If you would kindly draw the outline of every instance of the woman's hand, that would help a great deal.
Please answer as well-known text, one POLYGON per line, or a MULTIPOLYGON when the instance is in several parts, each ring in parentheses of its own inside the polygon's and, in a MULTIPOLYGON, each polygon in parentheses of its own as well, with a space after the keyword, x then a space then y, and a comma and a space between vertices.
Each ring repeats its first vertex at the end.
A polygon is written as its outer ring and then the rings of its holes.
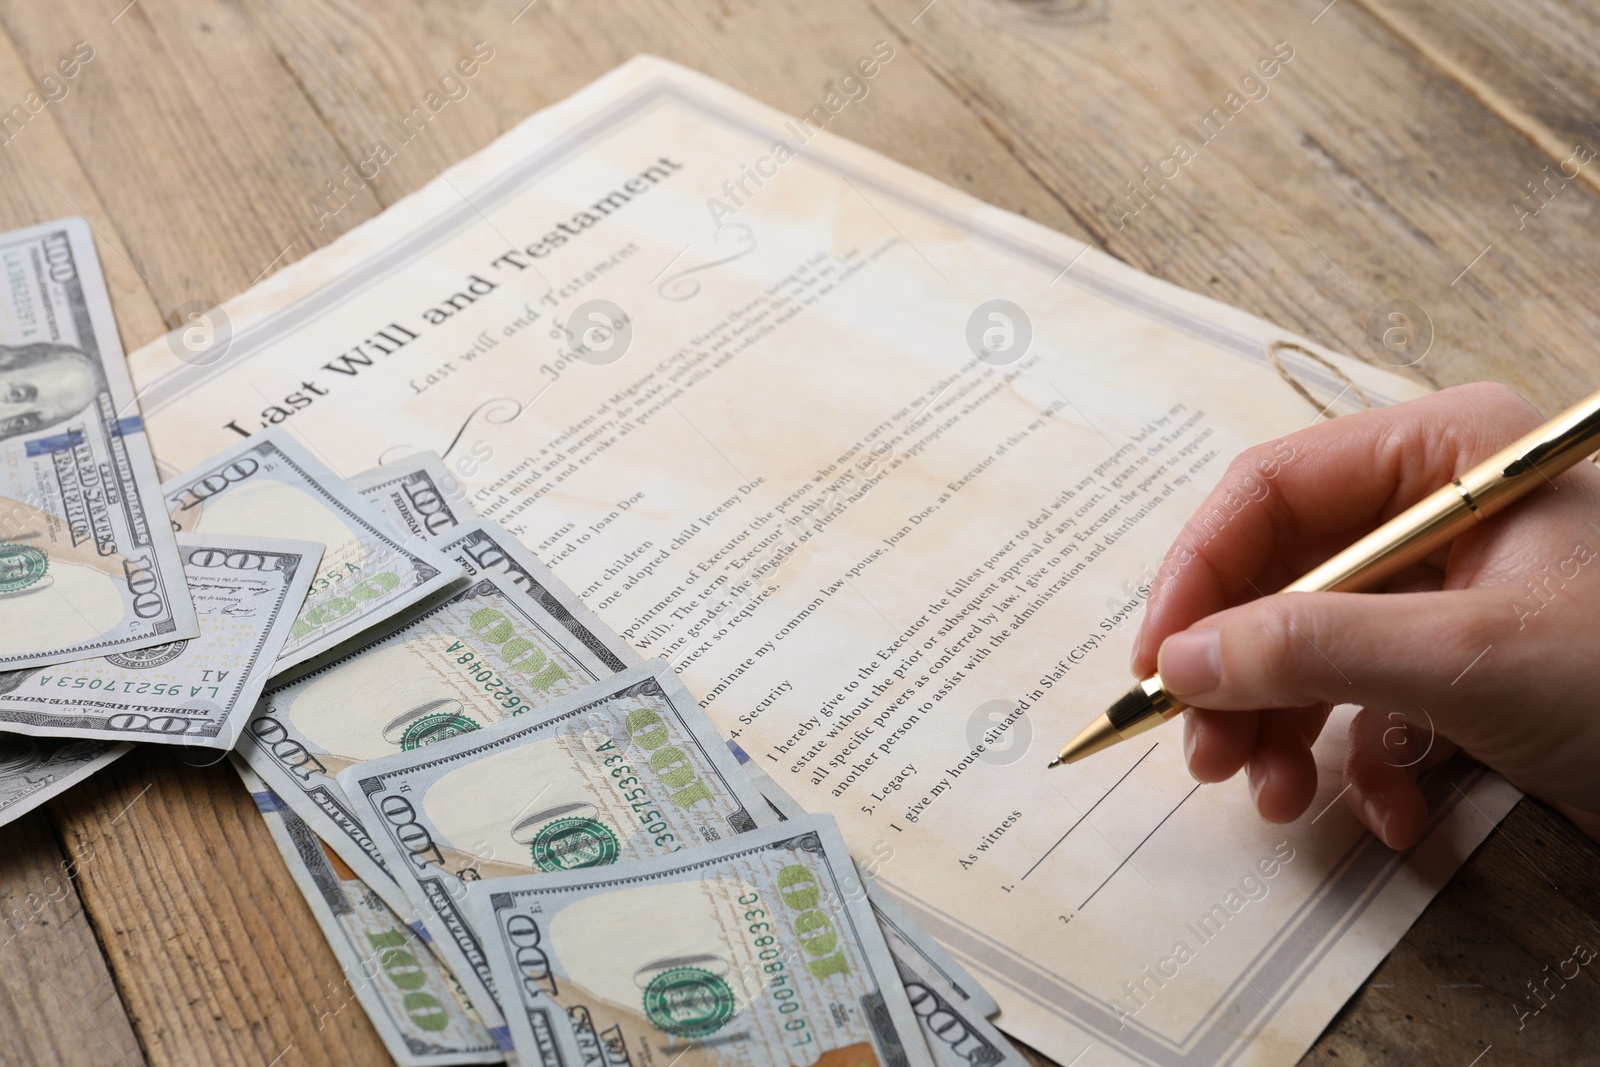
POLYGON ((1269 595, 1542 422, 1532 407, 1504 386, 1480 383, 1324 423, 1241 454, 1169 551, 1156 580, 1132 659, 1136 676, 1159 670, 1167 689, 1196 709, 1185 713, 1185 744, 1190 771, 1202 782, 1221 782, 1243 767, 1262 817, 1283 823, 1301 816, 1315 795, 1317 772, 1310 750, 1334 703, 1363 705, 1352 726, 1344 798, 1360 819, 1392 848, 1407 848, 1419 838, 1428 815, 1416 774, 1459 748, 1530 792, 1560 807, 1594 837, 1600 833, 1600 691, 1600 471, 1586 461, 1387 583, 1382 593, 1294 593, 1269 595))

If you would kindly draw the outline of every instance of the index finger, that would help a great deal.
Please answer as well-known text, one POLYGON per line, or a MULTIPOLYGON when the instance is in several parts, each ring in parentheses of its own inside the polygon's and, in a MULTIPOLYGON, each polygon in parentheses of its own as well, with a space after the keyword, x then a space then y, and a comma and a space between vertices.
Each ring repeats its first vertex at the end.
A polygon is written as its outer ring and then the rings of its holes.
POLYGON ((1266 585, 1267 577, 1292 546, 1331 546, 1318 555, 1325 558, 1442 486, 1538 424, 1540 415, 1510 388, 1494 383, 1473 383, 1391 407, 1344 416, 1252 448, 1238 456, 1168 550, 1154 583, 1133 655, 1133 672, 1142 678, 1155 671, 1157 651, 1165 638, 1220 610, 1276 590, 1266 585))

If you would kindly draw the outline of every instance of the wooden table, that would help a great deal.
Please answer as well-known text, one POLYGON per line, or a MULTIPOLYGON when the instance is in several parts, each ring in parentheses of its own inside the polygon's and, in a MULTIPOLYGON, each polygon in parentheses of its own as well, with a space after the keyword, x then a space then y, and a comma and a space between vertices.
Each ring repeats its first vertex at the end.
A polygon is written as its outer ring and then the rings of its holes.
MULTIPOLYGON (((1437 386, 1497 377, 1550 411, 1594 389, 1599 374, 1600 132, 1600 13, 1576 0, 1190 0, 1165 4, 1104 0, 828 0, 762 5, 694 0, 54 0, 0 0, 0 112, 9 111, 82 40, 94 53, 44 108, 0 129, 0 229, 81 213, 94 225, 125 344, 133 349, 178 323, 173 310, 191 300, 221 301, 359 224, 522 119, 643 50, 695 67, 792 114, 806 110, 881 39, 898 57, 829 128, 994 203, 1094 244, 1155 275, 1231 303, 1359 356, 1376 359, 1381 305, 1407 299, 1431 319, 1432 349, 1408 371, 1437 386), (335 215, 310 207, 480 39, 495 55, 468 87, 335 215), (1269 82, 1239 84, 1281 40, 1293 56, 1269 82), (1247 101, 1212 138, 1203 121, 1233 90, 1247 101), (1194 151, 1173 178, 1147 182, 1181 139, 1194 151)), ((22 1064, 360 1064, 388 1062, 235 775, 147 747, 0 833, 0 913, 31 916, 0 956, 0 1060, 22 1064)), ((1315 1064, 1558 1064, 1600 1060, 1600 984, 1590 966, 1518 1028, 1528 982, 1542 980, 1582 942, 1600 944, 1600 850, 1548 808, 1527 800, 1492 834, 1306 1056, 1315 1064)))

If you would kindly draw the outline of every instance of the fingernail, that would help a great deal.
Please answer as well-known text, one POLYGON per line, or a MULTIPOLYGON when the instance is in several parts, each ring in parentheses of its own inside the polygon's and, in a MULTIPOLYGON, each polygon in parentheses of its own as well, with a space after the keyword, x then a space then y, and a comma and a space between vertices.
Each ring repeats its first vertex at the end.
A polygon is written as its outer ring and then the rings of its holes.
POLYGON ((1266 783, 1266 777, 1265 769, 1254 760, 1247 764, 1246 771, 1247 780, 1253 801, 1259 810, 1259 797, 1266 783))
POLYGON ((1387 829, 1391 814, 1388 805, 1383 802, 1376 796, 1369 796, 1364 800, 1363 811, 1368 824, 1387 846, 1388 842, 1387 829))
POLYGON ((1166 689, 1178 695, 1206 693, 1218 687, 1221 680, 1220 632, 1215 628, 1182 631, 1169 637, 1162 644, 1158 658, 1161 677, 1166 689))
POLYGON ((1134 671, 1141 651, 1144 639, 1144 631, 1142 625, 1136 633, 1130 655, 1130 671, 1134 671))
POLYGON ((1200 781, 1193 768, 1193 760, 1197 739, 1197 728, 1192 711, 1186 710, 1183 714, 1184 723, 1183 728, 1183 739, 1186 768, 1194 779, 1198 782, 1200 781))

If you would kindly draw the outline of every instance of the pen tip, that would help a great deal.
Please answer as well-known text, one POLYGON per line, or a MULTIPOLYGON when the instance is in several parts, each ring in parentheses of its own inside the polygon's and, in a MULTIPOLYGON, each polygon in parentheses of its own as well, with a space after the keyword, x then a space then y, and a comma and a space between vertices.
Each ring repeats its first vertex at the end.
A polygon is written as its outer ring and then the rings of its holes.
POLYGON ((1064 762, 1059 755, 1056 757, 1051 759, 1047 765, 1047 769, 1060 765, 1064 762))
MULTIPOLYGON (((1062 749, 1055 762, 1072 763, 1110 747, 1122 739, 1107 714, 1102 714, 1062 749)), ((1130 693, 1124 700, 1127 700, 1134 694, 1130 693)))

